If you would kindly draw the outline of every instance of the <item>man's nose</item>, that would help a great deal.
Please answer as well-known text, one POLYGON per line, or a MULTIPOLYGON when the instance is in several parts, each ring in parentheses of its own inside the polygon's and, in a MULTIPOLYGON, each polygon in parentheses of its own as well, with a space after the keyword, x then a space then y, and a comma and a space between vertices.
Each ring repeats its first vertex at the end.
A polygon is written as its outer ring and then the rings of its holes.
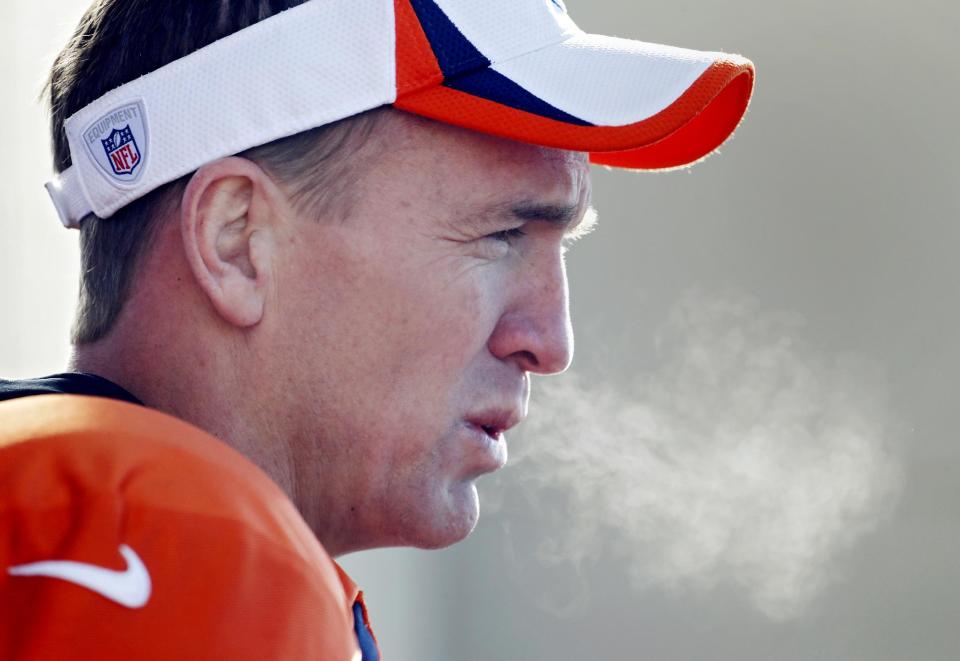
POLYGON ((558 254, 546 264, 541 262, 538 270, 527 270, 519 280, 507 286, 512 290, 507 309, 501 317, 488 343, 488 347, 492 354, 502 360, 514 362, 525 371, 544 375, 562 372, 568 368, 572 360, 574 348, 574 338, 569 312, 569 302, 567 278, 562 256, 558 254))

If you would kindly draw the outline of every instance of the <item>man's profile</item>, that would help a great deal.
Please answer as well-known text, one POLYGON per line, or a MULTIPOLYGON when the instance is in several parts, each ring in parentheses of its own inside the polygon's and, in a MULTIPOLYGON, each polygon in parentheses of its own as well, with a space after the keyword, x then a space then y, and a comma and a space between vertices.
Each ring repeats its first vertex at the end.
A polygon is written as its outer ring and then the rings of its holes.
POLYGON ((446 547, 469 535, 480 513, 475 480, 507 462, 505 433, 525 417, 531 375, 562 373, 574 354, 563 250, 592 223, 589 163, 649 171, 686 165, 709 154, 733 133, 753 91, 753 67, 746 59, 584 34, 556 0, 239 0, 214 3, 99 0, 89 10, 50 74, 55 179, 47 186, 64 226, 80 229, 81 291, 69 372, 33 380, 1 382, 0 452, 3 510, 13 513, 0 552, 0 627, 0 652, 14 659, 43 653, 58 658, 379 658, 359 589, 332 559, 350 552, 386 546, 446 547), (141 564, 151 584, 123 603, 123 584, 141 564))

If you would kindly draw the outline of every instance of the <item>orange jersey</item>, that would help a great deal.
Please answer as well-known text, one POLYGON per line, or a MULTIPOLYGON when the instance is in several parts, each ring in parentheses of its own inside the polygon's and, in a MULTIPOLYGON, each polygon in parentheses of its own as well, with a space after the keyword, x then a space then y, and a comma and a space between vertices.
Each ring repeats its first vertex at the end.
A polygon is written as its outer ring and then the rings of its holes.
POLYGON ((285 494, 246 458, 200 429, 152 409, 108 399, 69 395, 42 395, 0 402, 0 659, 360 659, 352 609, 359 591, 320 545, 285 494))

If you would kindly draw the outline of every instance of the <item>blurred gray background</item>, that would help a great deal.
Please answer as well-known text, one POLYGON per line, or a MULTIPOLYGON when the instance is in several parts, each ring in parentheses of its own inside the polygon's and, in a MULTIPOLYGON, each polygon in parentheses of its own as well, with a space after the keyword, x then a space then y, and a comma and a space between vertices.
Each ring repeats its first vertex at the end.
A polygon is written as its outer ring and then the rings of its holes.
MULTIPOLYGON (((483 514, 473 537, 446 551, 383 550, 347 557, 343 564, 362 585, 387 660, 512 659, 948 660, 960 658, 960 452, 956 429, 960 315, 958 244, 960 149, 960 6, 947 0, 806 2, 568 0, 571 15, 588 31, 709 50, 740 51, 758 64, 758 88, 746 122, 720 153, 689 171, 643 175, 594 170, 600 227, 568 256, 578 355, 571 375, 538 381, 531 419, 510 440, 512 465, 481 484, 483 514)), ((47 68, 87 5, 87 0, 38 0, 0 5, 5 42, 0 171, 0 375, 12 378, 60 371, 69 353, 67 338, 77 287, 76 234, 62 230, 42 188, 50 173, 46 115, 37 100, 47 68)))

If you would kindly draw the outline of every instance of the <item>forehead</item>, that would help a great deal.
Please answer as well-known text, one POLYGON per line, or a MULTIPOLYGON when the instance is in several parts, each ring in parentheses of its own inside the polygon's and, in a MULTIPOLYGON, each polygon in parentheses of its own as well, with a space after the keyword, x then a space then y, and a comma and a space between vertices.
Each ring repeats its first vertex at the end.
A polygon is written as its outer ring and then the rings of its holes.
POLYGON ((381 153, 386 155, 382 168, 401 178, 419 194, 438 200, 455 201, 463 204, 488 203, 497 198, 535 200, 570 205, 586 201, 589 196, 588 154, 526 144, 404 114, 389 127, 381 153))

